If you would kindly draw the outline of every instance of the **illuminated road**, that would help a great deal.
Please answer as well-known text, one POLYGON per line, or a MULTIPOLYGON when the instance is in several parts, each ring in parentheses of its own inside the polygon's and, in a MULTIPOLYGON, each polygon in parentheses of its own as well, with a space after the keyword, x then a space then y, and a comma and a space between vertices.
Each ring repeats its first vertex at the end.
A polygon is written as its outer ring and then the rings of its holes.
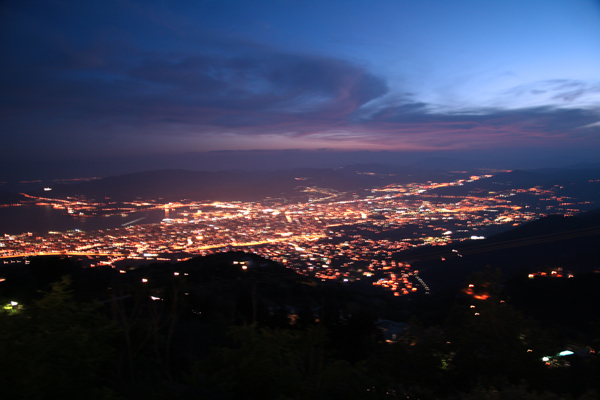
POLYGON ((287 237, 278 239, 270 239, 262 241, 249 242, 239 243, 235 242, 218 244, 214 245, 207 246, 203 246, 185 249, 188 251, 193 251, 206 250, 225 247, 231 246, 232 247, 238 247, 255 246, 275 243, 280 242, 291 242, 297 240, 303 240, 312 241, 320 239, 326 237, 325 235, 313 235, 309 236, 302 235, 298 236, 287 237))
POLYGON ((12 258, 23 257, 46 256, 126 256, 125 254, 117 253, 98 253, 76 252, 37 252, 33 253, 17 253, 10 255, 4 255, 0 256, 0 259, 12 258))
POLYGON ((135 223, 140 221, 146 219, 146 217, 142 217, 137 219, 136 219, 132 221, 127 222, 121 225, 121 226, 125 227, 132 224, 136 224, 135 223))

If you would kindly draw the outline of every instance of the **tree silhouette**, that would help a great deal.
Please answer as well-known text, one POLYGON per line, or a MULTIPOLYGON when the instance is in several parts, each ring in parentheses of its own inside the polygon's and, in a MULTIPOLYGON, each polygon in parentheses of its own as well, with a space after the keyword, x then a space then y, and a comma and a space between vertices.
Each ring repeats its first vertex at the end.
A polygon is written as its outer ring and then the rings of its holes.
POLYGON ((111 398, 112 392, 104 386, 108 383, 102 381, 113 351, 107 342, 115 335, 115 328, 94 304, 77 303, 72 300, 72 292, 68 290, 70 278, 66 276, 58 282, 53 283, 51 291, 16 315, 1 315, 0 346, 0 383, 4 397, 19 399, 42 399, 111 398))

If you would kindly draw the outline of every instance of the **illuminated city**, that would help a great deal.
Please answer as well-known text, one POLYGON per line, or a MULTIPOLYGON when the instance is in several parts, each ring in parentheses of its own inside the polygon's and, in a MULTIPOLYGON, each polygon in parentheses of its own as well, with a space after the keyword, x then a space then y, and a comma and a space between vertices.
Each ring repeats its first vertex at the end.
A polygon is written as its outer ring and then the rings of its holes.
POLYGON ((397 400, 590 400, 600 398, 600 112, 600 2, 596 0, 457 0, 324 0, 219 0, 175 1, 137 0, 11 0, 0 2, 0 392, 3 399, 72 400, 397 400))
POLYGON ((450 182, 431 182, 402 185, 394 184, 372 190, 365 196, 325 188, 305 187, 298 192, 309 196, 307 202, 291 203, 284 199, 268 199, 262 202, 184 202, 160 204, 153 200, 119 203, 94 203, 81 198, 74 199, 28 198, 38 206, 52 206, 75 218, 96 218, 117 214, 126 215, 164 208, 165 217, 160 224, 143 224, 143 217, 130 221, 119 228, 91 232, 75 231, 6 235, 0 239, 0 256, 6 260, 40 255, 67 255, 87 258, 89 266, 110 265, 114 268, 124 268, 132 261, 179 261, 193 256, 240 249, 274 260, 307 276, 344 282, 366 281, 393 292, 397 296, 429 292, 427 285, 409 264, 397 261, 398 253, 419 246, 443 246, 467 240, 484 239, 482 232, 491 227, 513 227, 549 214, 573 215, 589 203, 561 197, 555 191, 535 187, 527 189, 509 189, 483 195, 453 196, 436 194, 435 189, 462 185, 482 179, 491 179, 493 175, 482 175, 450 182), (512 199, 522 193, 536 196, 543 207, 515 204, 512 199))

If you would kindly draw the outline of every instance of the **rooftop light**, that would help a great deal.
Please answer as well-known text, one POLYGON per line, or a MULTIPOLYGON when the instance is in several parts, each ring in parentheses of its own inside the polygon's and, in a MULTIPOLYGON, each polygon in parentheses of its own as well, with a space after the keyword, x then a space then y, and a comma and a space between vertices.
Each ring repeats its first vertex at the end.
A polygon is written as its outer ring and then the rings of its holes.
POLYGON ((573 355, 574 353, 575 352, 568 350, 564 350, 566 351, 562 351, 557 355, 560 356, 564 356, 573 355))

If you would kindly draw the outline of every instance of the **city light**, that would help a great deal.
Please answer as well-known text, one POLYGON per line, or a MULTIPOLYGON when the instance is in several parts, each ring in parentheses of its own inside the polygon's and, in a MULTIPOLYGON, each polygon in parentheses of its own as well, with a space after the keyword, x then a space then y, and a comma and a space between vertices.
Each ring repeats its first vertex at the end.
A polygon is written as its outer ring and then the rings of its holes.
MULTIPOLYGON (((567 198, 558 196, 555 191, 537 188, 501 190, 480 195, 438 195, 432 190, 463 185, 465 181, 460 179, 455 181, 400 184, 393 184, 371 190, 363 195, 326 188, 306 187, 299 192, 310 195, 310 201, 284 201, 275 199, 261 202, 170 202, 163 205, 156 201, 142 200, 124 203, 91 201, 83 198, 67 199, 27 196, 32 201, 59 209, 77 218, 114 215, 135 216, 119 227, 107 231, 30 233, 0 237, 0 257, 7 259, 40 255, 62 255, 98 259, 92 265, 116 265, 127 260, 165 261, 185 259, 191 256, 234 250, 248 251, 281 263, 303 275, 344 282, 366 281, 400 295, 431 292, 428 286, 409 264, 397 262, 395 258, 404 251, 421 246, 445 246, 466 241, 485 239, 478 231, 492 225, 512 226, 544 216, 546 212, 562 212, 566 215, 574 211, 567 198), (536 212, 515 204, 509 198, 520 193, 537 196, 547 207, 536 212), (143 224, 145 218, 138 213, 152 210, 160 210, 166 214, 161 223, 143 224), (401 237, 393 237, 400 228, 404 231, 401 237)), ((470 293, 474 298, 484 300, 489 296, 485 293, 470 293)), ((488 179, 492 175, 470 176, 470 181, 488 179)), ((559 270, 548 274, 555 277, 567 276, 559 270)), ((452 255, 464 257, 453 248, 452 255)), ((529 277, 546 275, 537 272, 529 277)))

